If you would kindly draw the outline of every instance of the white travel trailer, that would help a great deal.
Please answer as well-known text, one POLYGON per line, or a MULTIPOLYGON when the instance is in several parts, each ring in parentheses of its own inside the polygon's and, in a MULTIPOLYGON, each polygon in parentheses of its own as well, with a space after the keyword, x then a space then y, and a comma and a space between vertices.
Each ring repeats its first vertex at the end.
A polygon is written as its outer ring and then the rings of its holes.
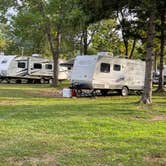
POLYGON ((0 76, 3 77, 19 77, 27 75, 27 59, 26 57, 22 58, 17 58, 17 56, 15 55, 9 55, 7 56, 3 56, 3 58, 1 58, 0 65, 0 76))
POLYGON ((77 56, 75 60, 74 65, 71 76, 71 87, 76 89, 79 90, 85 89, 96 90, 100 90, 100 91, 103 95, 107 94, 109 90, 113 90, 120 91, 123 96, 128 95, 129 91, 131 90, 138 91, 142 91, 144 86, 145 72, 145 62, 144 62, 140 60, 133 60, 127 59, 108 56, 96 55, 94 55, 90 56, 87 55, 83 56, 77 56))
MULTIPOLYGON (((21 56, 19 57, 15 55, 3 55, 5 56, 0 56, 0 78, 1 80, 5 80, 9 82, 12 80, 17 80, 17 81, 22 79, 26 80, 30 83, 35 82, 43 82, 41 83, 47 82, 51 82, 51 81, 53 77, 53 62, 50 60, 43 58, 39 56, 35 56, 27 57, 21 56)), ((67 68, 59 66, 59 73, 58 79, 60 80, 64 80, 68 78, 68 73, 67 68)), ((60 63, 63 61, 61 60, 58 62, 60 63)))

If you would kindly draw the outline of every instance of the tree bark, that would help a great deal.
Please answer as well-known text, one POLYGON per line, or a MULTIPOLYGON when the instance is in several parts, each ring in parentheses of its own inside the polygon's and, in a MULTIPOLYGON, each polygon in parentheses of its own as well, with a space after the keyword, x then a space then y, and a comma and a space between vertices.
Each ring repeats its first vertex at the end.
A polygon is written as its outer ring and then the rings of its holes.
POLYGON ((164 66, 164 48, 165 38, 164 29, 165 17, 165 13, 163 9, 160 14, 161 26, 161 30, 160 45, 160 65, 159 69, 160 73, 159 78, 158 88, 157 91, 160 92, 164 91, 164 70, 163 72, 164 66))
MULTIPOLYGON (((123 39, 125 47, 125 55, 127 59, 128 57, 128 41, 123 35, 123 39)), ((123 33, 122 32, 122 34, 123 34, 123 33)))
POLYGON ((157 51, 155 52, 154 61, 154 72, 157 73, 157 58, 158 54, 157 56, 157 51))
POLYGON ((86 27, 83 31, 83 44, 84 48, 83 51, 84 55, 87 55, 88 51, 88 34, 87 29, 86 27))
POLYGON ((122 20, 119 19, 120 25, 121 23, 122 36, 125 48, 125 57, 128 58, 128 42, 129 38, 128 40, 126 29, 125 24, 126 21, 122 10, 120 10, 120 12, 122 19, 121 17, 122 20))
POLYGON ((130 59, 134 58, 133 57, 133 55, 136 43, 136 39, 135 37, 133 43, 132 47, 129 58, 130 59))
POLYGON ((54 47, 54 43, 53 38, 51 34, 51 26, 49 22, 47 22, 46 25, 46 27, 45 27, 48 40, 50 47, 51 53, 52 51, 53 61, 53 84, 52 84, 55 88, 58 84, 58 70, 59 72, 58 65, 59 52, 60 38, 60 34, 58 30, 57 33, 55 41, 55 49, 54 47))
POLYGON ((47 36, 50 48, 53 58, 53 85, 55 88, 58 84, 58 77, 59 67, 58 63, 60 48, 60 29, 57 25, 57 33, 55 38, 52 34, 52 26, 50 22, 50 19, 46 16, 44 6, 42 2, 40 5, 39 3, 39 9, 45 21, 45 25, 44 29, 47 36))
POLYGON ((58 79, 59 67, 58 58, 59 60, 60 45, 60 37, 61 35, 59 30, 58 29, 55 41, 56 47, 53 53, 53 62, 54 66, 53 75, 53 85, 55 88, 58 84, 58 79))
POLYGON ((82 32, 80 40, 80 55, 84 54, 83 53, 83 32, 82 32))
POLYGON ((140 101, 144 103, 145 104, 151 104, 152 102, 152 76, 153 60, 153 42, 155 30, 155 26, 154 22, 155 18, 154 13, 155 12, 151 11, 148 25, 147 30, 147 42, 146 51, 147 49, 146 58, 146 65, 145 74, 144 91, 142 97, 140 101))

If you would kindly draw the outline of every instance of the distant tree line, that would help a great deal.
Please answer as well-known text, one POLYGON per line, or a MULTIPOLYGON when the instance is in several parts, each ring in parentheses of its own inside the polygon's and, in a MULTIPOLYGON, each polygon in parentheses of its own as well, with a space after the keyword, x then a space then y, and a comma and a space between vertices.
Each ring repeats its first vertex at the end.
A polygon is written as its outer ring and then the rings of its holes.
POLYGON ((111 52, 115 55, 123 55, 127 58, 134 58, 145 59, 146 63, 146 72, 144 92, 140 101, 146 104, 152 104, 152 79, 153 63, 155 59, 158 59, 160 74, 158 89, 158 91, 164 91, 163 76, 163 67, 165 60, 164 53, 165 55, 165 16, 166 4, 165 0, 137 0, 133 1, 129 0, 90 0, 92 1, 84 0, 24 0, 20 1, 16 0, 8 0, 8 2, 2 0, 0 3, 0 17, 1 21, 0 36, 0 50, 9 53, 20 54, 22 48, 24 48, 24 53, 29 56, 33 53, 39 53, 46 56, 52 56, 54 63, 54 74, 53 85, 57 87, 58 79, 58 75, 57 71, 58 65, 58 60, 60 56, 67 58, 74 57, 79 51, 79 54, 94 54, 99 51, 107 51, 111 52))

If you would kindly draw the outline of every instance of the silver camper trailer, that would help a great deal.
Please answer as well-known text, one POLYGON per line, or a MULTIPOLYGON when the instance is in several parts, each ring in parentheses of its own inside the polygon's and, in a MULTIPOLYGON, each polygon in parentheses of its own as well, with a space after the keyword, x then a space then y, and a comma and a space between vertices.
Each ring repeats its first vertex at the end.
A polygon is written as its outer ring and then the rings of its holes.
MULTIPOLYGON (((5 56, 0 56, 0 79, 1 81, 6 80, 8 83, 13 82, 21 82, 23 79, 25 82, 32 83, 47 83, 52 81, 53 75, 53 63, 52 61, 41 57, 36 55, 31 56, 31 57, 11 55, 3 55, 5 56)), ((61 82, 61 80, 66 80, 68 77, 68 72, 67 68, 59 66, 59 73, 58 78, 61 82)), ((59 63, 63 62, 63 60, 60 60, 59 63)))
MULTIPOLYGON (((161 70, 157 70, 157 72, 153 72, 153 84, 158 84, 159 83, 160 71, 161 70)), ((166 65, 162 66, 164 67, 163 70, 163 82, 165 86, 166 83, 166 65)))
POLYGON ((142 91, 144 86, 145 72, 145 62, 144 62, 140 60, 133 60, 115 57, 99 55, 95 55, 89 56, 90 55, 87 55, 83 56, 77 56, 75 60, 74 65, 71 76, 71 88, 75 89, 81 91, 79 90, 87 89, 95 91, 98 90, 100 91, 102 95, 106 95, 110 90, 115 90, 121 92, 121 95, 125 96, 128 95, 129 91, 131 90, 138 91, 142 91))

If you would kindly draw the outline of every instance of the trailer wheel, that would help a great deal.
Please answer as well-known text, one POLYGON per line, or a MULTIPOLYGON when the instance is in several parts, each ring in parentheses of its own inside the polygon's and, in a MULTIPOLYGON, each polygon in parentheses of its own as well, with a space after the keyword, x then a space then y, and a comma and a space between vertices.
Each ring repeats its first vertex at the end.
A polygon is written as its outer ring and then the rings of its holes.
POLYGON ((53 79, 49 79, 48 82, 50 84, 54 83, 53 82, 53 79))
POLYGON ((129 93, 129 89, 127 87, 123 87, 121 90, 121 95, 123 96, 127 96, 129 93))
POLYGON ((41 84, 45 84, 45 79, 42 78, 40 81, 41 84))
POLYGON ((10 79, 7 78, 7 79, 4 80, 9 84, 10 83, 10 79))

